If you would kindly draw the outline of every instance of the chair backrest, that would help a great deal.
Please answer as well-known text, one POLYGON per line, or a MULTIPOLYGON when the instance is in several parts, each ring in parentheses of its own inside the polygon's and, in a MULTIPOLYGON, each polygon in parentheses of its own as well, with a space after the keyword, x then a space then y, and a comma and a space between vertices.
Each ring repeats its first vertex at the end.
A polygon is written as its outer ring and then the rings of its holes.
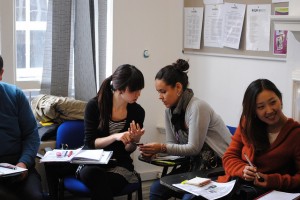
POLYGON ((235 131, 236 131, 236 127, 228 126, 227 124, 227 127, 232 135, 234 135, 235 131))
POLYGON ((84 143, 84 121, 82 120, 73 120, 69 121, 66 121, 61 124, 58 128, 57 130, 56 143, 56 148, 60 149, 62 146, 67 144, 69 149, 70 148, 73 149, 73 148, 77 148, 81 147, 84 143))

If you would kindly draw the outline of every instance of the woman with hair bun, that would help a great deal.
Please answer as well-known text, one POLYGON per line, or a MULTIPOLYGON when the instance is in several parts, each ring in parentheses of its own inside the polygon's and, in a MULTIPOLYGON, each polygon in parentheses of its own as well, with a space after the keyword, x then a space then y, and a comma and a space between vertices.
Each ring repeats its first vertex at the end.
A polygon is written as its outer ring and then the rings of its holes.
MULTIPOLYGON (((189 158, 190 162, 171 172, 170 174, 181 173, 193 170, 205 170, 221 166, 221 159, 231 140, 231 134, 221 118, 212 108, 208 103, 194 96, 192 89, 188 88, 189 81, 188 80, 187 71, 189 68, 189 63, 182 59, 178 59, 175 63, 165 66, 156 74, 155 81, 155 87, 159 94, 159 99, 163 102, 166 107, 165 114, 166 143, 150 143, 139 146, 142 156, 149 157, 155 156, 158 153, 166 153, 170 155, 185 156, 189 158)), ((167 199, 173 196, 178 197, 179 194, 161 185, 158 179, 152 185, 150 189, 150 199, 167 199)))

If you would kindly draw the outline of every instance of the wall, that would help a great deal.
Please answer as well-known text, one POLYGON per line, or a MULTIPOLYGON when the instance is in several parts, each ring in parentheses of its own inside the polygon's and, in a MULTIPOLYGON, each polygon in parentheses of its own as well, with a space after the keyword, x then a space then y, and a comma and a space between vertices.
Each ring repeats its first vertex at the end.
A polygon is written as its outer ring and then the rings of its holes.
POLYGON ((12 57, 14 50, 13 48, 14 44, 13 37, 9 37, 14 34, 14 28, 10 20, 14 20, 14 13, 10 11, 14 11, 13 6, 13 2, 15 1, 0 0, 0 25, 1 29, 0 40, 1 40, 0 45, 1 55, 5 58, 4 63, 5 61, 5 74, 3 77, 3 81, 9 82, 14 84, 15 82, 14 73, 14 69, 10 66, 14 66, 13 57, 12 57))
MULTIPOLYGON (((241 104, 244 92, 249 83, 258 78, 267 78, 273 81, 283 93, 284 112, 289 116, 291 115, 291 69, 285 62, 236 58, 195 55, 182 54, 183 34, 183 0, 114 0, 113 29, 114 29, 113 42, 113 65, 114 69, 119 65, 125 63, 130 63, 136 65, 145 74, 146 85, 138 102, 145 108, 146 112, 145 126, 146 130, 145 136, 142 138, 143 142, 159 141, 163 142, 165 136, 157 131, 156 126, 163 123, 164 107, 162 103, 158 100, 158 95, 154 87, 154 79, 155 75, 160 68, 175 61, 178 58, 188 59, 190 64, 189 76, 190 80, 190 87, 194 89, 195 95, 209 102, 216 112, 220 114, 224 120, 226 124, 236 126, 239 120, 241 109, 241 104), (150 57, 146 59, 143 56, 143 49, 148 49, 150 53, 150 57)), ((136 168, 140 172, 149 172, 159 170, 151 165, 142 163, 136 159, 134 160, 136 168)))

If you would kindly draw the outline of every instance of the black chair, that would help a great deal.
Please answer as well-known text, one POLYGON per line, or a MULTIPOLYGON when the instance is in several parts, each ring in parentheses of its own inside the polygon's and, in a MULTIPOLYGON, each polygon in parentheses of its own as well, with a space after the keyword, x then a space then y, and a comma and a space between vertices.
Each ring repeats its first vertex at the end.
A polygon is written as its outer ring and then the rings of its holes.
MULTIPOLYGON (((79 147, 83 145, 84 139, 84 122, 80 120, 79 121, 75 120, 76 121, 65 121, 58 127, 56 141, 56 148, 61 148, 61 145, 67 145, 70 149, 79 147)), ((83 197, 90 197, 90 191, 85 184, 76 178, 75 175, 67 176, 60 179, 59 190, 59 199, 64 199, 64 191, 66 190, 75 195, 83 197)), ((130 200, 132 199, 132 193, 137 192, 138 200, 143 200, 142 193, 142 182, 139 174, 135 170, 134 172, 138 179, 138 183, 129 183, 120 193, 114 196, 120 196, 127 195, 127 199, 130 200)))

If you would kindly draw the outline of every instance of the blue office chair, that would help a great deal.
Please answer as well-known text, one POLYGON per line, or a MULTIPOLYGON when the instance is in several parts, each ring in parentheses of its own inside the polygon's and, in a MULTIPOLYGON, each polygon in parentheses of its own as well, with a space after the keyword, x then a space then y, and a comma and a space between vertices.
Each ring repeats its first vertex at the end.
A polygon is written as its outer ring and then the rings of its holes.
POLYGON ((227 124, 227 127, 232 135, 234 135, 235 132, 237 128, 232 126, 228 126, 227 124))
MULTIPOLYGON (((77 148, 83 145, 84 141, 84 122, 81 120, 75 120, 73 121, 65 121, 58 127, 56 141, 56 148, 60 148, 67 145, 69 149, 77 148)), ((59 189, 59 199, 64 199, 64 191, 66 190, 75 195, 83 197, 90 197, 90 191, 84 183, 77 179, 74 174, 74 176, 67 176, 60 180, 59 189)), ((135 170, 134 172, 138 179, 138 183, 129 183, 120 193, 114 196, 120 196, 127 195, 127 199, 130 200, 132 199, 132 193, 137 191, 138 200, 143 200, 142 193, 142 182, 139 174, 135 170)))

